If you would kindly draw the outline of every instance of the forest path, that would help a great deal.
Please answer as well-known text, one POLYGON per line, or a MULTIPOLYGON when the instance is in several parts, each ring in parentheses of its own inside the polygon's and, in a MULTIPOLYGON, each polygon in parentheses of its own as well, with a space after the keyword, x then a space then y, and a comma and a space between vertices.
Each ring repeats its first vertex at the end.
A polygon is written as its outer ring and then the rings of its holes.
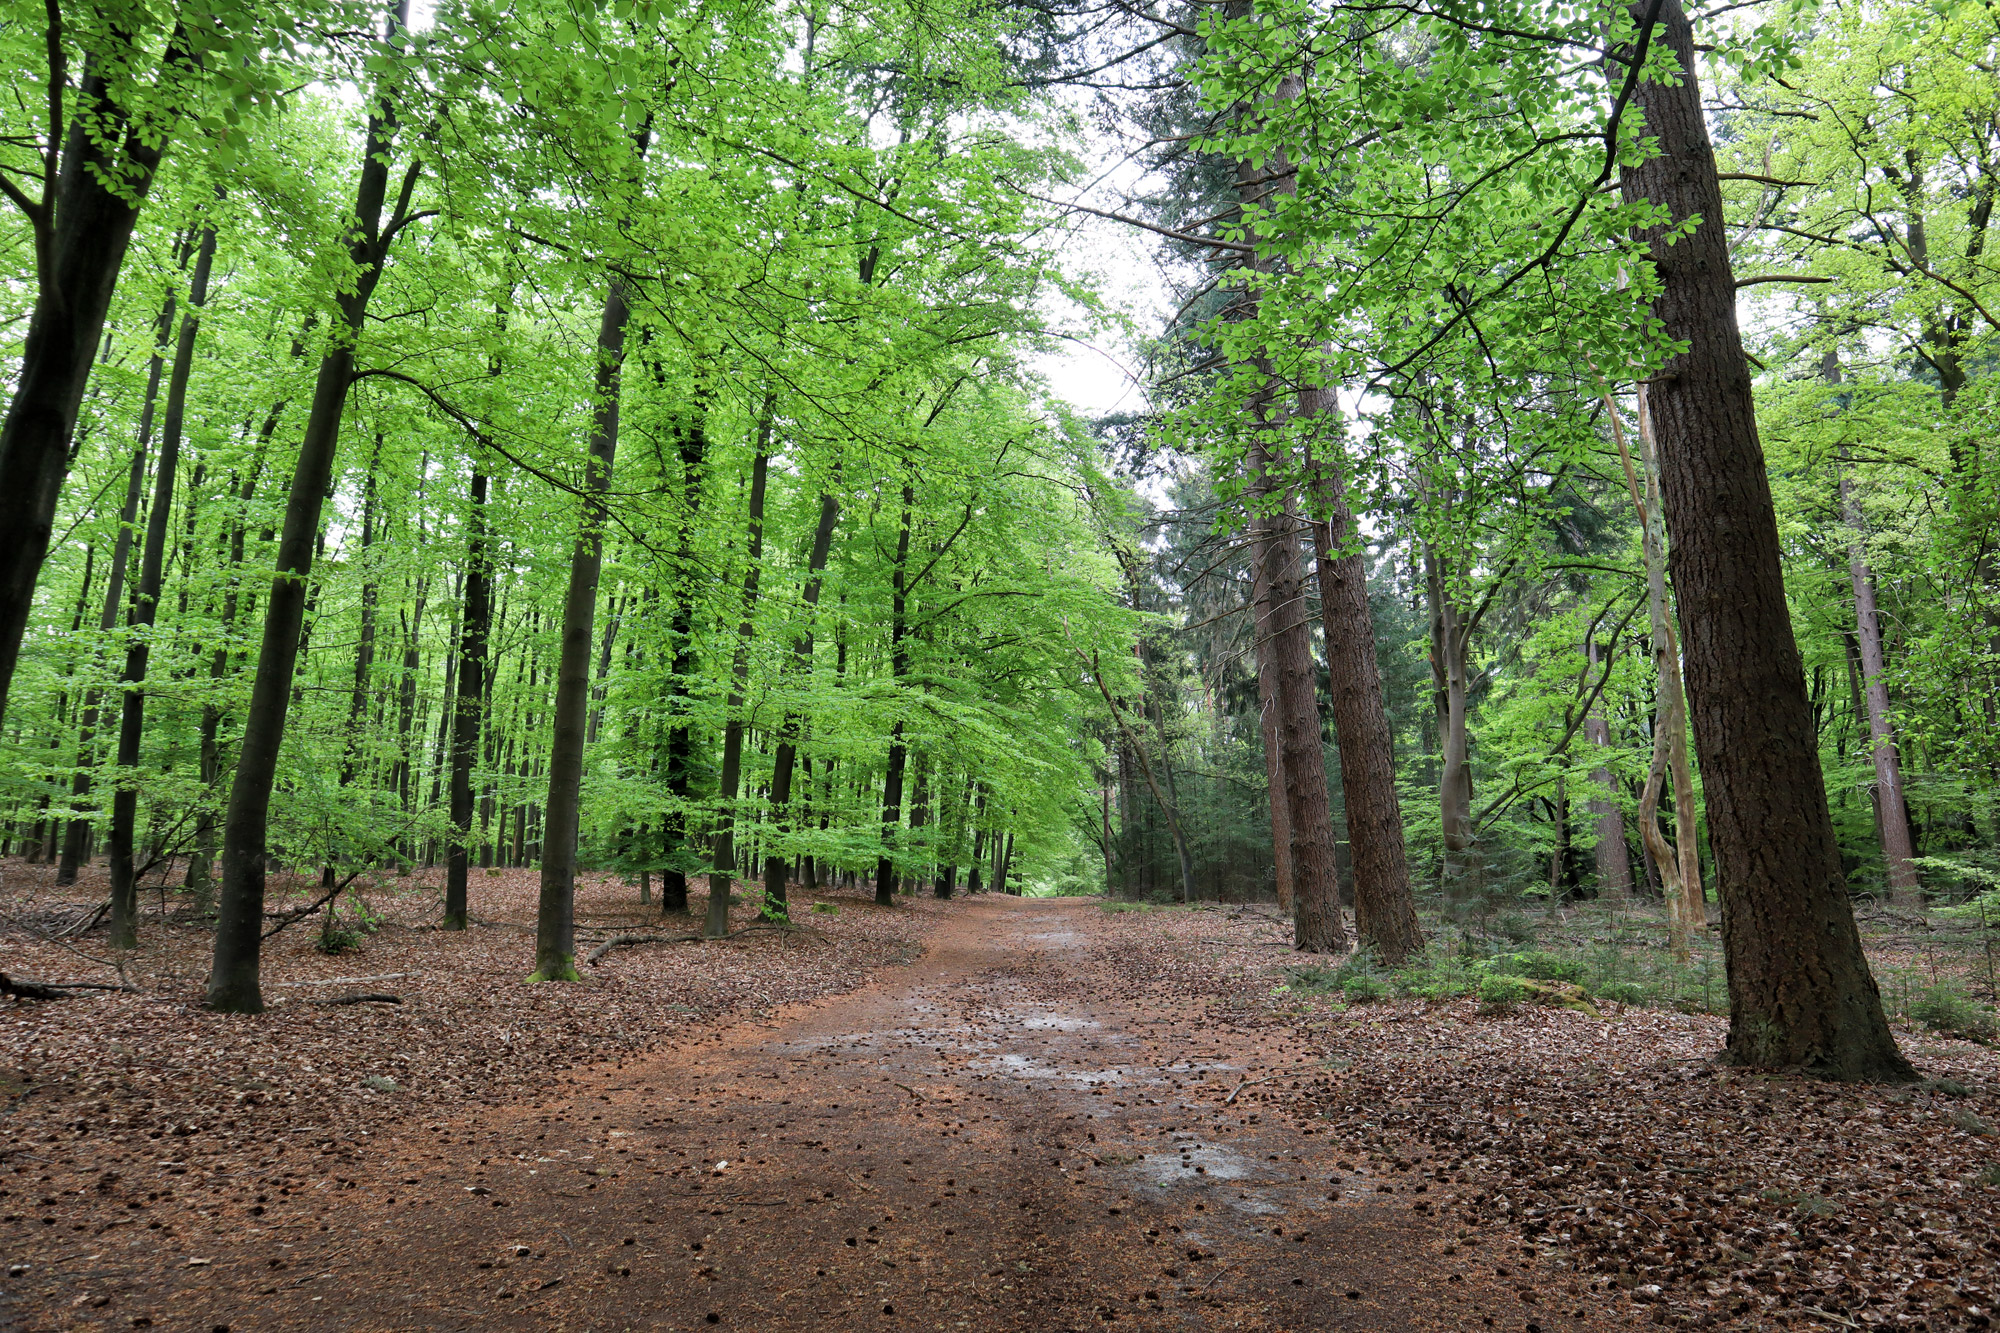
POLYGON ((1367 1156, 1370 1146, 1268 1122, 1228 1090, 1306 1066, 1279 1038, 1191 1025, 1197 1014, 1120 1001, 1090 962, 1092 936, 1106 918, 1093 902, 984 898, 960 905, 920 959, 848 994, 728 1027, 689 1046, 586 1072, 548 1106, 503 1108, 376 1137, 352 1184, 311 1193, 325 1205, 205 1255, 198 1268, 163 1254, 164 1328, 310 1329, 821 1330, 1082 1330, 1116 1322, 1150 1330, 1569 1330, 1596 1326, 1524 1301, 1501 1256, 1451 1255, 1415 1179, 1367 1156))

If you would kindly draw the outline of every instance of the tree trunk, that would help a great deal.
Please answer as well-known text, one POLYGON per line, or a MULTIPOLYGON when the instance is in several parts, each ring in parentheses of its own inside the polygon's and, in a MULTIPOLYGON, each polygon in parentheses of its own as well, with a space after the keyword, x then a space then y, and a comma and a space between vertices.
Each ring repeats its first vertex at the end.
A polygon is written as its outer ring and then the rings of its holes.
MULTIPOLYGON (((694 543, 706 462, 705 405, 698 393, 691 419, 679 433, 678 453, 682 468, 682 499, 674 605, 671 621, 673 655, 667 693, 669 711, 685 713, 691 694, 691 684, 699 667, 694 636, 694 618, 698 569, 695 562, 694 543)), ((662 816, 662 856, 668 863, 662 870, 660 903, 662 914, 688 912, 688 881, 683 865, 675 863, 686 848, 694 736, 691 720, 682 714, 669 724, 664 778, 674 805, 662 816)))
POLYGON ((117 763, 120 771, 114 793, 109 852, 111 903, 111 947, 136 948, 138 897, 133 853, 138 795, 136 772, 144 724, 144 691, 154 623, 163 582, 166 547, 192 360, 216 247, 216 233, 212 225, 202 232, 190 286, 187 312, 182 320, 169 384, 141 571, 129 622, 133 637, 128 647, 122 682, 123 693, 117 763))
POLYGON ((1395 777, 1393 741, 1375 650, 1375 634, 1357 525, 1347 502, 1344 472, 1335 462, 1340 445, 1339 418, 1330 391, 1300 395, 1306 415, 1329 426, 1320 452, 1306 459, 1327 662, 1331 708, 1338 747, 1349 844, 1357 936, 1386 966, 1399 966, 1423 948, 1424 940, 1416 914, 1395 777))
MULTIPOLYGON (((775 849, 765 862, 765 892, 768 898, 781 903, 786 902, 786 849, 784 837, 791 827, 790 801, 797 754, 796 744, 799 721, 797 714, 788 712, 782 725, 774 759, 770 804, 775 849)), ((827 492, 821 498, 819 517, 808 561, 807 578, 802 592, 804 626, 794 643, 796 670, 810 674, 814 649, 814 617, 821 592, 823 572, 830 554, 830 547, 839 512, 838 499, 827 492)))
POLYGON ((1856 635, 1876 783, 1876 796, 1881 840, 1892 901, 1897 905, 1922 909, 1923 897, 1912 861, 1914 855, 1896 742, 1889 712, 1883 641, 1872 576, 1865 550, 1865 522, 1858 502, 1853 497, 1851 480, 1843 474, 1838 485, 1849 534, 1849 568, 1856 613, 1856 635))
POLYGON ((1472 889, 1477 862, 1471 804, 1472 797, 1467 710, 1469 627, 1460 614, 1450 586, 1450 571, 1444 559, 1427 540, 1424 544, 1426 583, 1430 603, 1431 661, 1442 764, 1439 783, 1441 828, 1444 851, 1444 886, 1448 897, 1458 898, 1472 889))
MULTIPOLYGON (((899 717, 892 728, 886 766, 881 821, 882 846, 877 865, 875 899, 879 906, 893 906, 897 883, 895 855, 902 814, 905 763, 904 726, 899 717)), ((892 573, 892 609, 890 651, 893 688, 899 692, 910 665, 907 643, 907 568, 915 490, 906 463, 898 543, 892 573)))
POLYGON ((1284 763, 1278 730, 1279 706, 1270 592, 1263 562, 1253 558, 1252 620, 1259 707, 1259 730, 1264 752, 1269 820, 1271 827, 1275 889, 1279 908, 1288 916, 1293 913, 1295 900, 1295 883, 1291 855, 1291 835, 1288 804, 1283 795, 1286 789, 1284 763))
POLYGON ((470 483, 462 615, 456 666, 457 688, 454 701, 450 761, 450 815, 455 834, 448 850, 444 930, 465 930, 469 915, 468 863, 473 815, 472 776, 484 718, 486 662, 491 624, 491 596, 486 513, 488 478, 477 462, 470 483))
MULTIPOLYGON (((597 339, 592 431, 588 452, 585 505, 572 557, 561 631, 548 764, 548 785, 542 836, 535 968, 529 981, 575 981, 574 887, 580 819, 580 795, 589 701, 592 642, 607 507, 603 496, 610 489, 619 435, 621 375, 629 313, 622 277, 609 282, 597 339)), ((517 841, 525 834, 524 827, 517 826, 517 841)))
MULTIPOLYGON (((1616 779, 1607 767, 1600 766, 1592 770, 1591 781, 1600 793, 1589 800, 1588 808, 1593 820, 1596 838, 1595 861, 1599 894, 1614 899, 1624 899, 1629 893, 1633 883, 1621 809, 1618 804, 1616 779)), ((1599 702, 1586 717, 1583 728, 1587 741, 1601 752, 1608 752, 1611 746, 1610 729, 1599 702)), ((1593 672, 1602 659, 1595 638, 1586 640, 1586 659, 1593 672)))
MULTIPOLYGON (((341 319, 322 358, 289 492, 239 758, 226 816, 221 859, 222 881, 206 1004, 223 1012, 261 1013, 260 948, 263 928, 268 814, 285 727, 323 501, 330 487, 341 422, 354 374, 354 349, 396 229, 405 217, 418 174, 414 162, 406 173, 391 222, 382 226, 388 183, 388 160, 396 127, 394 106, 385 98, 369 121, 357 191, 351 258, 353 285, 334 297, 341 319)), ((400 0, 389 30, 390 43, 399 47, 407 22, 407 0, 400 0)))
MULTIPOLYGON (((1276 726, 1284 780, 1282 798, 1285 803, 1294 887, 1294 948, 1310 952, 1344 952, 1348 942, 1340 911, 1335 847, 1317 702, 1316 673, 1311 653, 1305 592, 1293 516, 1288 506, 1254 519, 1253 558, 1266 602, 1277 719, 1276 726)), ((1248 460, 1256 503, 1271 494, 1267 477, 1270 465, 1261 431, 1253 434, 1248 460)))
POLYGON ((1842 1080, 1909 1079, 1915 1075, 1895 1045, 1855 927, 1826 801, 1809 702, 1784 592, 1779 536, 1754 415, 1749 369, 1740 342, 1721 195, 1697 82, 1691 28, 1678 0, 1661 0, 1655 39, 1677 58, 1681 72, 1673 85, 1642 78, 1634 98, 1647 134, 1658 138, 1659 155, 1623 171, 1623 195, 1665 209, 1673 227, 1698 214, 1696 230, 1669 246, 1656 230, 1652 256, 1661 287, 1653 307, 1664 336, 1689 348, 1666 363, 1651 389, 1650 404, 1658 438, 1674 585, 1679 596, 1689 694, 1721 901, 1732 1012, 1726 1059, 1744 1066, 1797 1067, 1842 1080))
MULTIPOLYGON (((31 220, 37 273, 36 295, 14 377, 14 393, 0 428, 0 718, 4 718, 11 684, 46 550, 81 402, 134 225, 154 177, 165 144, 153 131, 134 126, 120 88, 108 81, 101 60, 87 58, 81 81, 74 91, 58 177, 31 220)), ((111 78, 130 81, 138 43, 115 22, 109 41, 126 52, 111 78)), ((161 68, 185 64, 182 30, 175 27, 161 68)))
POLYGON ((735 806, 740 790, 744 726, 743 709, 748 695, 749 653, 760 581, 770 441, 776 395, 768 395, 762 412, 752 470, 746 529, 746 559, 740 620, 732 664, 731 691, 726 704, 724 746, 715 829, 710 850, 709 894, 703 935, 719 939, 728 933, 729 902, 735 871, 735 806))

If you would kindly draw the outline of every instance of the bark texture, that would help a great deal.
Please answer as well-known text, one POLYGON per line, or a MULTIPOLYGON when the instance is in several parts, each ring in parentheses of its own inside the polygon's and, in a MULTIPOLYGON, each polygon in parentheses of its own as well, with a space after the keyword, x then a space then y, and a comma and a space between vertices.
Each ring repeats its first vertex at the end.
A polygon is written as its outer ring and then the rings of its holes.
POLYGON ((1674 55, 1682 72, 1674 86, 1641 77, 1633 103, 1660 152, 1622 175, 1624 195, 1663 207, 1674 224, 1699 216, 1694 233, 1669 246, 1656 232, 1651 245, 1661 288, 1653 308, 1667 336, 1689 347, 1662 367, 1650 395, 1683 636, 1687 686, 1720 895, 1731 1008, 1726 1060, 1748 1066, 1796 1067, 1842 1080, 1908 1080, 1915 1074, 1896 1046, 1859 941, 1829 816, 1808 696, 1785 599, 1777 526, 1754 415, 1751 381, 1738 330, 1719 182, 1697 85, 1691 28, 1679 0, 1662 0, 1652 45, 1674 55))

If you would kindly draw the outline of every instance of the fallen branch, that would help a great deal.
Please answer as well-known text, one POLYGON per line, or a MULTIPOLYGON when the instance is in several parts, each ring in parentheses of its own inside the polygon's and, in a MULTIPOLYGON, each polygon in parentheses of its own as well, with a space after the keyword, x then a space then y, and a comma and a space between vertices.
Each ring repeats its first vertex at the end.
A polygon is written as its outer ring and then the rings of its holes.
POLYGON ((323 999, 308 999, 307 1003, 331 1007, 367 1003, 402 1004, 400 995, 386 993, 359 993, 323 999))
POLYGON ((96 910, 86 918, 80 918, 80 922, 60 932, 57 938, 75 938, 93 929, 110 909, 112 902, 108 897, 96 910))
POLYGON ((892 1085, 908 1093, 920 1103, 927 1103, 928 1099, 913 1088, 908 1085, 899 1082, 892 1085))
POLYGON ((730 940, 749 933, 764 931, 776 931, 782 934, 797 933, 816 933, 805 927, 772 923, 757 923, 717 937, 710 937, 697 933, 675 935, 629 934, 614 935, 603 942, 586 957, 586 965, 596 966, 605 954, 616 948, 658 943, 704 942, 730 940))
POLYGON ((125 984, 66 982, 40 982, 24 978, 14 978, 0 971, 0 994, 22 999, 45 1001, 70 998, 72 992, 80 990, 99 990, 132 993, 138 993, 138 988, 125 984))
POLYGON ((114 969, 123 979, 124 973, 122 962, 101 959, 88 954, 59 938, 4 913, 0 913, 0 919, 43 940, 97 965, 114 969))
POLYGON ((262 939, 267 940, 297 921, 312 914, 341 893, 358 877, 361 872, 358 868, 311 905, 284 913, 266 913, 267 919, 278 919, 279 923, 263 934, 262 939))

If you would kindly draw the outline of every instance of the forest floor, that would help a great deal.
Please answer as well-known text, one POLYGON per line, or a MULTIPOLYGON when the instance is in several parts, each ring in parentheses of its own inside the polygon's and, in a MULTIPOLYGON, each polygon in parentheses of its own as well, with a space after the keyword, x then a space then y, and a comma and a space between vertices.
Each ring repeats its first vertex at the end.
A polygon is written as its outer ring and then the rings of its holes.
MULTIPOLYGON (((322 958, 307 923, 272 940, 267 995, 288 998, 257 1020, 199 1011, 200 928, 151 922, 127 973, 142 990, 0 1009, 0 1329, 755 1329, 1077 1330, 1122 1322, 1144 1329, 1604 1331, 1650 1324, 1725 1328, 1988 1327, 2000 1222, 2000 1060, 1973 1044, 1904 1035, 1930 1082, 1915 1088, 1851 1089, 1716 1070, 1719 1019, 1639 1008, 1481 1015, 1470 1000, 1352 1006, 1284 990, 1284 926, 1258 908, 1111 914, 1092 900, 906 900, 893 910, 831 894, 811 933, 615 950, 578 986, 521 987, 529 941, 503 923, 451 937, 386 918, 354 958, 322 958), (403 1004, 318 1007, 313 980, 387 975, 403 1004)), ((104 972, 0 922, 6 970, 93 981, 104 972)), ((658 922, 622 885, 592 882, 579 913, 602 931, 658 922)), ((489 921, 531 919, 532 875, 512 872, 479 885, 489 921)), ((53 895, 22 895, 11 865, 2 911, 43 931, 64 919, 53 895)))

